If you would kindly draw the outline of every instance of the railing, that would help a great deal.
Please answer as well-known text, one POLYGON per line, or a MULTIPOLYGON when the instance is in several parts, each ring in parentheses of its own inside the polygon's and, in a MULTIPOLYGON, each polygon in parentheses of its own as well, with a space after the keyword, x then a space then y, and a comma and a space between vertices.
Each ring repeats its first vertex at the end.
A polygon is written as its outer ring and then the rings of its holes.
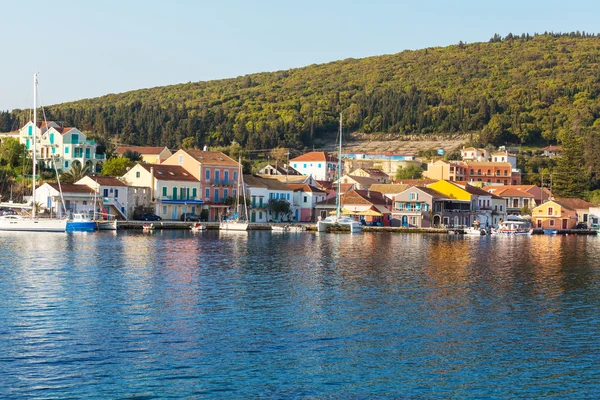
POLYGON ((198 196, 186 196, 188 195, 180 196, 179 195, 173 196, 162 196, 162 195, 158 198, 161 200, 179 200, 183 201, 188 200, 196 200, 198 196))
POLYGON ((103 200, 103 204, 109 205, 113 205, 119 212, 121 215, 127 219, 127 210, 116 198, 112 197, 104 197, 103 200))

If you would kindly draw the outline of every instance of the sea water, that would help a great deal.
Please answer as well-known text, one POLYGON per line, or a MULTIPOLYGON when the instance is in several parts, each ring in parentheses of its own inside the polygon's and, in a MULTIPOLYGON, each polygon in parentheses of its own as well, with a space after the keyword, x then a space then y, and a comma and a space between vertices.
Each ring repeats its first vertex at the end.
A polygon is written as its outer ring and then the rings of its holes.
POLYGON ((127 232, 72 233, 68 234, 0 233, 0 398, 352 398, 391 397, 434 398, 594 398, 600 393, 600 238, 580 236, 483 237, 383 233, 339 234, 204 231, 196 234, 181 231, 127 232))

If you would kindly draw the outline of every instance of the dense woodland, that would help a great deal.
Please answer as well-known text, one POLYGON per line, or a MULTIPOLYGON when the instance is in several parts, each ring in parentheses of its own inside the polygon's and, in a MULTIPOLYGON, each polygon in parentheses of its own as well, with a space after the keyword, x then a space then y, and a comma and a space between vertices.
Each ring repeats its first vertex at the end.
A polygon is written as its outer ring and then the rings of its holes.
MULTIPOLYGON (((164 145, 175 148, 185 145, 227 146, 234 141, 249 149, 266 149, 281 146, 303 150, 337 129, 339 112, 343 112, 345 129, 354 132, 406 135, 470 133, 474 144, 543 144, 558 143, 581 150, 582 167, 588 181, 600 175, 600 166, 590 160, 600 147, 600 36, 576 32, 568 34, 553 33, 495 36, 486 43, 459 44, 442 48, 430 48, 362 59, 350 59, 284 71, 252 74, 232 79, 184 84, 140 90, 51 106, 47 110, 50 119, 64 121, 101 140, 138 145, 164 145)), ((23 125, 30 112, 26 110, 0 113, 0 131, 13 130, 23 125)), ((565 166, 564 170, 573 174, 572 166, 565 166)))

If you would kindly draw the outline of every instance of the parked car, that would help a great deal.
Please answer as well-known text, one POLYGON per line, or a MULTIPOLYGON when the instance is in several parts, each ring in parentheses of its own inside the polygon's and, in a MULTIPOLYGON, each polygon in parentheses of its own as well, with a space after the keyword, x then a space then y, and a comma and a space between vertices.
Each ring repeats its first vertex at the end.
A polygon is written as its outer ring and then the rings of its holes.
POLYGON ((578 222, 575 227, 575 229, 587 229, 588 227, 587 228, 587 223, 583 222, 578 222))
POLYGON ((155 214, 151 213, 145 213, 136 218, 137 220, 148 221, 159 221, 163 219, 159 216, 155 214))
POLYGON ((200 217, 197 214, 193 213, 184 213, 180 216, 180 220, 183 221, 187 221, 198 222, 200 221, 200 217))

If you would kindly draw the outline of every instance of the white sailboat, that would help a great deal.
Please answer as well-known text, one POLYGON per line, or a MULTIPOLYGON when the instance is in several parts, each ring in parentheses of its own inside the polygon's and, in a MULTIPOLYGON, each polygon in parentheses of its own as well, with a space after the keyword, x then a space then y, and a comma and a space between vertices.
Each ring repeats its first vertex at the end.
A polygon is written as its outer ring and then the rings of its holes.
POLYGON ((219 227, 220 230, 240 231, 247 231, 249 226, 247 205, 245 188, 243 178, 243 173, 241 161, 241 157, 240 156, 239 161, 238 183, 236 195, 236 213, 231 217, 224 220, 220 222, 219 227), (243 207, 244 212, 241 216, 242 207, 239 203, 240 193, 240 181, 241 183, 241 188, 243 195, 243 200, 244 204, 243 207))
POLYGON ((36 147, 37 125, 37 74, 33 74, 34 85, 33 96, 33 125, 32 152, 33 156, 32 187, 32 196, 31 217, 26 217, 18 215, 8 215, 0 216, 0 231, 23 231, 46 232, 66 232, 67 224, 67 219, 36 218, 35 201, 36 179, 36 147))
POLYGON ((362 224, 351 217, 341 214, 340 188, 341 186, 341 169, 342 147, 342 115, 340 112, 340 126, 339 131, 340 135, 339 142, 338 159, 337 178, 336 201, 336 212, 334 216, 329 216, 317 222, 317 231, 324 232, 328 230, 332 227, 345 227, 349 228, 351 233, 358 233, 362 231, 362 224))

